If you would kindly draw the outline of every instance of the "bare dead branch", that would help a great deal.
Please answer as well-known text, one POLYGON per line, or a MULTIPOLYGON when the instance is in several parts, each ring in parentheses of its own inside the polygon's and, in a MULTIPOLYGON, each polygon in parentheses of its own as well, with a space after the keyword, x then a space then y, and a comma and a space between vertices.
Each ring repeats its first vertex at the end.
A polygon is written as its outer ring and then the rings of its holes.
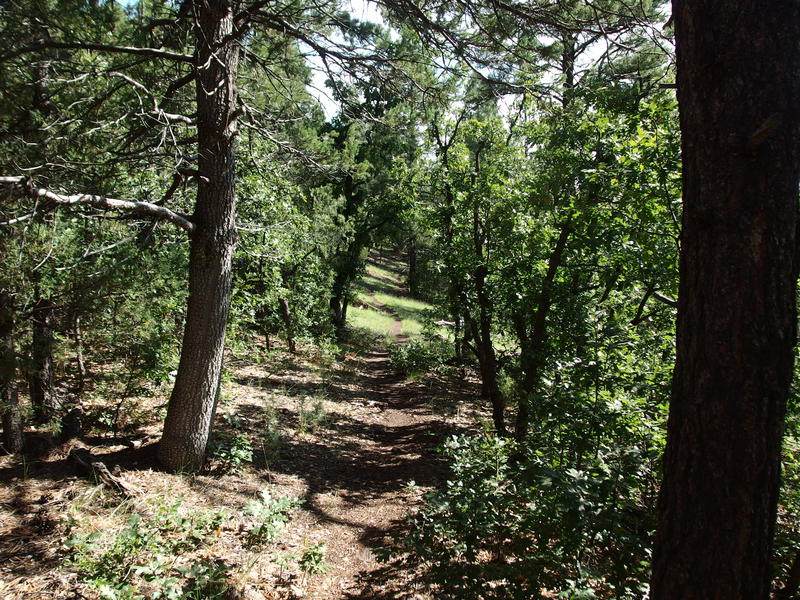
POLYGON ((185 63, 194 64, 194 57, 190 55, 172 52, 163 49, 121 46, 90 42, 61 42, 49 40, 38 42, 24 46, 4 55, 0 56, 0 63, 28 54, 48 49, 88 50, 116 54, 124 54, 140 56, 157 59, 162 59, 185 63))
POLYGON ((657 291, 652 293, 652 297, 659 301, 672 307, 678 307, 678 301, 674 299, 664 295, 657 291))
MULTIPOLYGON (((42 207, 36 209, 31 213, 0 223, 0 225, 10 225, 30 218, 39 212, 48 208, 48 204, 53 205, 70 205, 85 204, 103 210, 114 210, 167 221, 186 231, 191 236, 196 226, 188 217, 174 212, 162 206, 149 202, 116 199, 92 194, 80 194, 64 195, 42 188, 35 187, 31 182, 25 186, 29 195, 36 200, 45 200, 42 207)), ((22 185, 28 182, 25 177, 9 176, 2 176, 0 180, 0 184, 13 185, 22 185)))

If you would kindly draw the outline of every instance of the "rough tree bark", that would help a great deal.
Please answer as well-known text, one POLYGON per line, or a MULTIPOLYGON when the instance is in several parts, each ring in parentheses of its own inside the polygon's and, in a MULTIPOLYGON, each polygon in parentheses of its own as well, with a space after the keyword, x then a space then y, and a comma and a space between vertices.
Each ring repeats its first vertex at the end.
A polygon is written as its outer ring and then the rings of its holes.
POLYGON ((159 461, 170 470, 195 470, 201 467, 215 411, 221 372, 232 279, 232 259, 235 243, 235 141, 237 113, 236 73, 239 55, 239 45, 234 32, 235 0, 205 0, 193 3, 196 14, 196 90, 198 114, 198 165, 200 173, 195 211, 192 220, 195 226, 191 241, 189 275, 189 297, 180 363, 168 409, 158 453, 159 461))
POLYGON ((651 589, 652 600, 760 600, 769 598, 771 549, 779 485, 780 451, 784 413, 792 372, 795 325, 797 196, 800 162, 800 3, 759 0, 675 0, 673 4, 677 53, 677 83, 682 133, 684 204, 677 331, 677 349, 651 589))

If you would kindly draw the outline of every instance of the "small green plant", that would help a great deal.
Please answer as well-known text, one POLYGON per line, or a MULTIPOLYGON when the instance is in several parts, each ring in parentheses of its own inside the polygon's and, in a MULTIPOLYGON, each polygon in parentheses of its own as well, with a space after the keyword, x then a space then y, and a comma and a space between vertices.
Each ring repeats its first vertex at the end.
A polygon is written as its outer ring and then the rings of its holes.
POLYGON ((328 418, 325 411, 324 402, 324 397, 318 395, 312 399, 310 407, 308 404, 309 398, 305 396, 301 397, 299 401, 298 426, 298 432, 303 433, 312 432, 327 422, 328 418))
POLYGON ((329 569, 330 565, 324 561, 326 552, 326 548, 324 544, 320 543, 315 543, 307 547, 302 554, 298 562, 301 571, 306 575, 312 575, 323 574, 329 569))
POLYGON ((187 600, 212 600, 226 597, 230 587, 227 568, 222 561, 207 558, 192 562, 188 565, 176 568, 187 580, 187 584, 185 585, 179 598, 187 600))
POLYGON ((222 433, 214 443, 210 451, 210 456, 215 465, 216 470, 223 473, 237 473, 242 471, 247 463, 253 462, 253 449, 250 441, 245 434, 237 433, 222 433))
POLYGON ((280 454, 282 442, 277 413, 273 405, 269 402, 265 408, 265 429, 259 440, 264 467, 268 468, 278 460, 280 454))
POLYGON ((262 490, 258 499, 251 500, 245 507, 245 512, 253 517, 253 524, 247 531, 248 536, 251 544, 268 543, 273 543, 288 524, 290 511, 302 505, 302 500, 292 497, 273 498, 268 490, 262 490))
POLYGON ((85 534, 80 533, 80 521, 72 517, 68 523, 69 536, 65 544, 70 550, 72 564, 77 570, 82 581, 94 587, 102 597, 111 600, 141 600, 145 598, 177 600, 190 600, 222 597, 227 589, 227 572, 223 564, 193 557, 179 563, 179 559, 205 543, 209 536, 229 518, 223 511, 182 511, 180 500, 172 504, 158 506, 154 516, 146 518, 138 514, 131 514, 125 526, 114 532, 98 530, 85 534))
POLYGON ((281 553, 275 556, 275 563, 279 568, 278 579, 283 581, 284 572, 289 570, 289 567, 294 564, 294 563, 297 558, 297 556, 291 553, 281 553))

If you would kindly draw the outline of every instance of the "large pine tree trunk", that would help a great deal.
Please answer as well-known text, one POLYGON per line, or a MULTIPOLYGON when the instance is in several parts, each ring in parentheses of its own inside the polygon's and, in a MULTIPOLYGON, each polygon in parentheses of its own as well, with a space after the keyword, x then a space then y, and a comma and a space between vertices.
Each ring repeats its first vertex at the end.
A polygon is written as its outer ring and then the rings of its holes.
POLYGON ((792 370, 795 324, 797 199, 800 137, 800 3, 747 0, 675 0, 673 11, 676 29, 678 92, 682 133, 684 205, 677 332, 677 351, 654 560, 651 598, 655 600, 762 600, 769 597, 771 549, 778 492, 782 427, 792 370))
POLYGON ((190 252, 188 308, 179 368, 168 409, 158 455, 162 465, 171 470, 195 470, 201 467, 216 406, 222 363, 232 280, 232 259, 235 243, 235 139, 237 108, 236 73, 240 47, 233 34, 235 6, 234 0, 205 0, 195 3, 197 30, 197 81, 199 178, 196 207, 193 219, 196 225, 190 252))

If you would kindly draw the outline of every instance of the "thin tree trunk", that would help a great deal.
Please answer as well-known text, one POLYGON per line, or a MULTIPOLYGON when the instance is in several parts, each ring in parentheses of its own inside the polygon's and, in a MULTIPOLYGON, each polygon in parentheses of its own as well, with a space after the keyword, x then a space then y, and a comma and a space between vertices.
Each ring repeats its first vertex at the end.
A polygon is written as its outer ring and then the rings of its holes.
POLYGON ((347 294, 350 283, 350 264, 349 259, 351 248, 348 248, 345 254, 340 256, 337 265, 329 304, 331 311, 331 317, 337 337, 341 338, 344 333, 346 322, 346 314, 347 294))
POLYGON ((83 354, 83 343, 82 332, 80 323, 81 319, 80 315, 76 315, 74 319, 73 330, 73 340, 75 345, 76 361, 78 372, 78 393, 82 392, 84 389, 87 376, 87 371, 83 354))
POLYGON ((454 349, 454 355, 458 364, 462 364, 463 360, 463 345, 464 345, 462 333, 462 318, 457 312, 453 318, 454 349))
POLYGON ((35 417, 37 422, 44 423, 60 417, 60 401, 56 392, 54 382, 54 362, 53 358, 54 340, 53 332, 55 316, 55 307, 49 299, 40 298, 34 306, 32 318, 32 333, 31 364, 28 377, 31 401, 35 417))
POLYGON ((482 384, 482 396, 489 400, 492 410, 493 421, 498 435, 506 436, 507 432, 505 424, 505 402, 498 383, 498 366, 492 339, 491 302, 485 290, 485 267, 481 265, 476 271, 474 275, 479 308, 479 320, 476 328, 473 324, 474 339, 478 355, 482 384))
POLYGON ((6 293, 0 293, 0 411, 2 415, 3 437, 3 447, 6 452, 17 453, 21 451, 23 446, 23 433, 16 378, 17 374, 17 362, 13 338, 14 326, 14 317, 11 299, 6 293))
POLYGON ((284 325, 288 345, 291 353, 296 353, 296 345, 294 335, 294 325, 288 301, 284 298, 279 298, 279 309, 284 325))
POLYGON ((681 116, 684 202, 677 329, 677 348, 650 594, 653 600, 767 600, 770 589, 770 561, 780 477, 780 450, 785 407, 792 375, 795 334, 797 196, 800 162, 800 4, 793 2, 698 0, 675 0, 673 9, 676 31, 678 100, 681 116))
MULTIPOLYGON (((473 276, 479 315, 477 324, 471 323, 478 356, 482 382, 482 395, 489 400, 492 410, 493 420, 497 434, 503 436, 507 435, 505 423, 505 401, 498 384, 498 366, 492 338, 493 312, 493 302, 486 288, 486 279, 488 275, 489 253, 487 246, 488 233, 485 223, 481 223, 480 206, 478 199, 473 199, 472 231, 475 266, 473 276)), ((474 154, 474 166, 472 174, 472 187, 476 185, 477 175, 480 171, 480 160, 483 147, 480 143, 474 154)))
POLYGON ((522 389, 523 393, 520 398, 515 430, 516 439, 522 440, 528 435, 530 416, 530 404, 536 393, 545 361, 545 343, 547 339, 547 317, 552 304, 552 288, 558 269, 561 264, 569 235, 572 229, 572 222, 569 218, 562 226, 557 240, 548 260, 548 268, 544 278, 534 314, 530 334, 523 314, 519 313, 514 320, 517 333, 521 346, 521 354, 520 358, 523 374, 522 389))
POLYGON ((417 297, 419 292, 418 286, 419 282, 417 246, 416 236, 412 236, 409 240, 408 245, 408 272, 407 281, 409 293, 412 297, 417 297))
POLYGON ((229 0, 206 0, 193 4, 196 12, 198 137, 199 171, 197 199, 193 220, 196 226, 190 249, 188 308, 179 368, 168 409, 158 453, 160 462, 170 470, 196 470, 202 466, 218 396, 232 280, 232 259, 235 243, 235 139, 237 112, 236 74, 240 47, 233 33, 236 2, 229 0))
POLYGON ((343 302, 336 296, 330 298, 329 304, 331 311, 331 317, 337 336, 339 336, 344 332, 345 320, 343 308, 343 302))

